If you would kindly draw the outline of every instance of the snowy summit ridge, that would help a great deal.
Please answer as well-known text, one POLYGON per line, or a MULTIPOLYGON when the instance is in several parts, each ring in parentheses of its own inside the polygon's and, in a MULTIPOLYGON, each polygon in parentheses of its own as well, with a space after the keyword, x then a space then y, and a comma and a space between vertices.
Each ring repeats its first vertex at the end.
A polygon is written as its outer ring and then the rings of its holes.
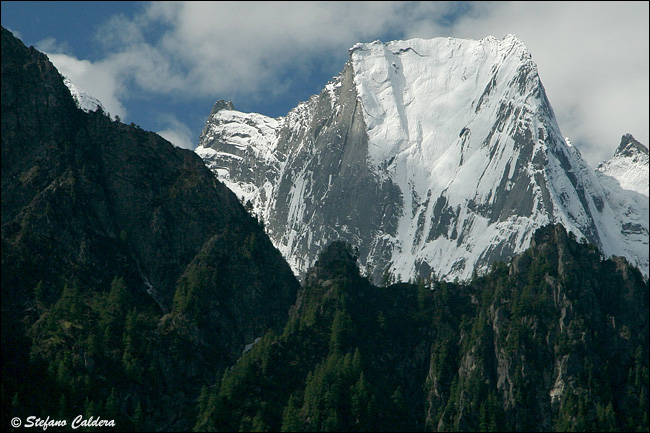
MULTIPOLYGON (((281 118, 273 119, 258 114, 236 112, 231 103, 216 102, 196 150, 217 175, 265 220, 271 238, 298 274, 314 262, 319 251, 332 240, 343 239, 359 247, 361 265, 377 278, 387 271, 404 280, 434 273, 445 278, 469 278, 475 269, 480 272, 497 260, 505 260, 528 247, 534 230, 553 221, 599 246, 605 255, 623 255, 648 274, 648 194, 631 196, 621 175, 609 176, 623 159, 597 172, 589 167, 576 148, 564 140, 538 74, 537 67, 525 45, 512 34, 500 40, 490 37, 479 40, 441 38, 355 44, 349 51, 350 58, 343 71, 320 92, 281 118)), ((647 151, 645 163, 641 160, 633 171, 647 170, 647 151)))
POLYGON ((376 41, 370 44, 357 44, 351 57, 355 73, 355 83, 364 107, 365 117, 372 144, 369 150, 369 155, 373 162, 378 165, 403 151, 410 145, 420 143, 424 152, 435 152, 426 159, 435 161, 444 149, 436 144, 453 142, 458 138, 460 130, 457 125, 467 123, 467 115, 470 110, 478 111, 490 93, 497 93, 510 84, 506 81, 514 76, 514 69, 524 66, 536 73, 536 68, 525 46, 510 34, 502 42, 490 37, 477 41, 448 38, 439 38, 431 40, 417 39, 390 42, 386 44, 376 41), (424 131, 430 132, 427 136, 420 135, 424 131))

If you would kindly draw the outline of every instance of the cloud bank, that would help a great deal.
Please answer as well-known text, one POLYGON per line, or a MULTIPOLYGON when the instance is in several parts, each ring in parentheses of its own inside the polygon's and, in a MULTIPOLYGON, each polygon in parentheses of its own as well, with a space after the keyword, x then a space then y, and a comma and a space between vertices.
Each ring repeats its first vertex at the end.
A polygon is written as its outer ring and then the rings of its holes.
MULTIPOLYGON (((101 100, 110 113, 126 117, 125 102, 135 94, 170 95, 188 99, 210 95, 214 100, 224 97, 274 100, 317 74, 338 74, 347 59, 347 49, 357 42, 424 37, 448 36, 477 39, 490 35, 500 38, 512 32, 526 44, 533 56, 563 132, 577 146, 592 165, 611 156, 622 134, 629 132, 648 145, 648 2, 155 2, 147 4, 137 16, 118 15, 111 18, 96 33, 95 38, 103 53, 102 59, 93 63, 78 59, 62 51, 48 54, 57 67, 82 89, 101 100)), ((187 147, 188 132, 178 120, 168 118, 165 132, 187 147)))

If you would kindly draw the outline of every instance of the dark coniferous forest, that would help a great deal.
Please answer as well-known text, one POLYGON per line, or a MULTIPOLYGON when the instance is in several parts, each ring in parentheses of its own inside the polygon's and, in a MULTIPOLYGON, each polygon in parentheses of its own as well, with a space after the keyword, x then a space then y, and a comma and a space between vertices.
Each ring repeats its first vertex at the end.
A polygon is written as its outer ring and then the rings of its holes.
POLYGON ((355 247, 342 242, 330 243, 300 283, 265 233, 263 227, 214 176, 195 153, 176 148, 157 135, 99 112, 79 111, 57 70, 42 53, 27 47, 2 28, 2 428, 10 428, 13 417, 67 420, 69 425, 47 431, 71 431, 70 421, 80 415, 114 421, 117 431, 648 431, 649 282, 622 258, 604 258, 596 247, 580 240, 557 224, 539 228, 529 249, 507 262, 495 262, 488 272, 463 283, 438 280, 434 273, 416 281, 396 282, 388 275, 380 282, 360 274, 355 247))

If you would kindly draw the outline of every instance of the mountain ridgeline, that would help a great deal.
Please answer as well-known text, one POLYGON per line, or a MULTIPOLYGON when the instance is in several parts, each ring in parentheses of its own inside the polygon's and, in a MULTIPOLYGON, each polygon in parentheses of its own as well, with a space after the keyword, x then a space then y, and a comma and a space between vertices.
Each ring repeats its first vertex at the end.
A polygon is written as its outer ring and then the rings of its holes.
MULTIPOLYGON (((370 106, 352 63, 319 97, 287 115, 292 122, 236 112, 231 103, 217 103, 211 116, 225 122, 208 124, 202 137, 228 137, 196 152, 176 148, 158 135, 110 118, 98 104, 84 105, 44 54, 24 44, 2 28, 2 427, 13 427, 14 419, 68 420, 65 427, 46 426, 49 431, 69 431, 76 415, 114 421, 116 431, 547 431, 648 430, 648 281, 630 259, 604 256, 599 246, 561 224, 542 224, 529 233, 527 247, 474 272, 462 283, 439 277, 446 273, 419 263, 421 277, 397 283, 395 268, 370 265, 395 261, 395 250, 381 250, 380 245, 403 245, 406 220, 429 221, 425 209, 439 210, 437 224, 458 229, 450 186, 447 201, 414 188, 412 206, 404 210, 404 180, 392 177, 405 153, 386 154, 368 134, 370 106), (266 232, 278 234, 280 218, 290 222, 282 244, 320 250, 313 260, 306 254, 301 284, 266 232), (324 225, 318 234, 297 224, 308 216, 324 225), (247 207, 204 164, 204 160, 240 195, 250 198, 247 207), (322 193, 320 212, 310 207, 320 201, 304 201, 306 191, 322 193), (353 221, 363 214, 372 224, 360 228, 353 221), (373 224, 383 225, 392 236, 376 234, 373 224), (271 199, 279 193, 287 200, 285 209, 271 199), (369 154, 381 171, 365 163, 369 154), (376 235, 370 247, 362 241, 376 235), (246 182, 231 179, 248 175, 246 182)), ((611 209, 628 213, 625 230, 642 243, 644 226, 636 213, 646 192, 636 176, 621 176, 647 161, 647 150, 627 135, 613 159, 589 179, 637 193, 605 196, 611 209)), ((406 68, 399 55, 425 55, 424 47, 393 47, 390 74, 406 68)), ((460 135, 464 151, 457 155, 469 164, 477 125, 460 135)), ((426 222, 417 239, 434 241, 442 228, 426 222)), ((521 151, 525 161, 543 165, 544 158, 521 151)), ((513 180, 508 191, 527 191, 513 180)), ((487 95, 475 110, 491 104, 487 95)), ((360 44, 351 54, 370 49, 360 44)))
POLYGON ((176 148, 156 134, 112 120, 100 110, 90 113, 78 109, 60 74, 43 53, 26 47, 3 27, 2 40, 2 423, 8 428, 10 416, 38 415, 71 419, 80 413, 115 419, 121 429, 181 430, 190 428, 191 408, 201 386, 220 377, 224 368, 235 362, 245 346, 271 328, 283 328, 288 308, 294 302, 299 283, 256 219, 250 216, 231 191, 219 182, 194 152, 176 148))

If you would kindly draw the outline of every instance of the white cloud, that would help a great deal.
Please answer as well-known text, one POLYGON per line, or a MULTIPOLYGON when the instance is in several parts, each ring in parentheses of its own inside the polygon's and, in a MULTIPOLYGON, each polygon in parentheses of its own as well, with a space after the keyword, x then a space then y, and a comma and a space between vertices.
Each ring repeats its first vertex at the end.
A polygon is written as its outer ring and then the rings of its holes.
POLYGON ((167 124, 166 128, 156 133, 163 137, 177 147, 193 150, 196 146, 192 141, 192 132, 189 127, 180 121, 175 117, 171 115, 162 115, 160 121, 167 124))
POLYGON ((394 27, 393 12, 398 5, 391 2, 164 2, 151 4, 143 14, 130 20, 121 17, 113 18, 97 34, 113 50, 108 58, 116 65, 118 70, 134 79, 141 88, 154 92, 197 94, 222 92, 250 94, 273 86, 278 75, 285 74, 288 67, 300 72, 307 63, 319 57, 335 55, 345 60, 347 48, 362 38, 368 38, 394 27), (153 27, 165 29, 159 36, 145 42, 143 34, 153 27))
POLYGON ((124 119, 127 115, 127 111, 120 99, 121 94, 123 90, 123 86, 119 79, 111 68, 103 62, 93 63, 87 60, 80 60, 75 57, 66 54, 46 53, 50 60, 63 75, 68 77, 79 88, 86 93, 98 99, 106 109, 112 116, 117 115, 124 119))
POLYGON ((62 54, 70 54, 72 50, 67 42, 58 42, 54 37, 50 37, 45 39, 38 42, 36 48, 40 51, 45 53, 52 52, 62 54))
POLYGON ((71 79, 88 93, 100 99, 110 112, 124 117, 126 111, 121 101, 133 93, 163 94, 188 99, 210 95, 216 98, 275 98, 308 79, 324 62, 329 60, 334 74, 339 72, 347 58, 347 49, 357 42, 368 42, 389 35, 393 38, 449 36, 478 39, 491 35, 500 38, 510 33, 517 35, 528 47, 538 65, 541 77, 562 129, 592 165, 611 156, 622 134, 629 132, 648 145, 648 2, 197 2, 153 2, 145 5, 140 14, 131 17, 113 16, 96 34, 107 52, 102 60, 92 63, 59 54, 51 59, 61 69, 67 68, 71 79))
POLYGON ((335 60, 340 71, 347 58, 347 49, 356 43, 375 39, 390 32, 400 34, 413 23, 435 14, 445 14, 458 8, 453 2, 427 2, 423 3, 397 2, 151 2, 140 15, 129 18, 119 15, 112 18, 97 31, 96 37, 109 52, 106 58, 122 76, 135 81, 142 89, 153 92, 194 96, 207 93, 216 94, 222 92, 250 96, 263 91, 272 94, 280 76, 284 78, 283 86, 307 79, 315 64, 327 59, 335 60))
MULTIPOLYGON (((9 31, 17 38, 21 40, 24 40, 22 33, 9 27, 4 27, 9 31)), ((4 26, 4 23, 3 24, 4 26)))

